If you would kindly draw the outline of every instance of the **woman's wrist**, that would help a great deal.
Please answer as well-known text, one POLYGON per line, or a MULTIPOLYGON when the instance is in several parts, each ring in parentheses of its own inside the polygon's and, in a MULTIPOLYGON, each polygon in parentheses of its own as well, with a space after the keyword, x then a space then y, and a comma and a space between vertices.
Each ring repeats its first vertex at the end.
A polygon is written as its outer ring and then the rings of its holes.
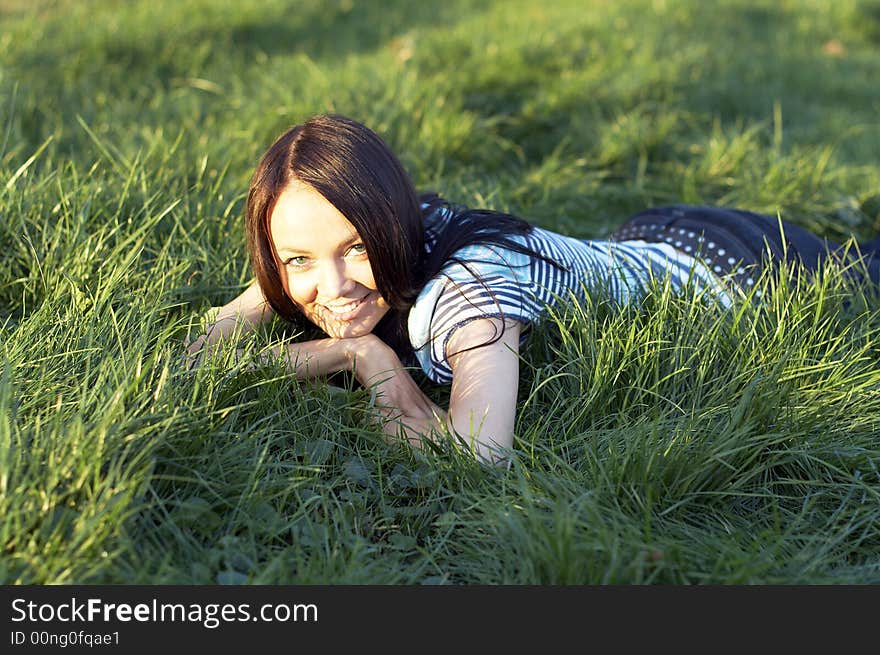
POLYGON ((348 363, 348 372, 356 370, 358 364, 358 360, 363 360, 371 350, 385 345, 381 340, 372 333, 356 337, 341 339, 339 341, 344 350, 348 363))

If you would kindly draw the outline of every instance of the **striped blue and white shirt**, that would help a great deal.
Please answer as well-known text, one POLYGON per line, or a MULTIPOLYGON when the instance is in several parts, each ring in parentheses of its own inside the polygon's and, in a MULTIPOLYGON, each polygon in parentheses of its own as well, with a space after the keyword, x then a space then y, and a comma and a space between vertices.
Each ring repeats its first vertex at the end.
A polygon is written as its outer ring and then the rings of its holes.
MULTIPOLYGON (((697 293, 710 292, 726 306, 732 301, 724 284, 705 264, 667 244, 630 241, 579 240, 536 227, 527 235, 510 237, 515 241, 562 264, 568 270, 562 270, 549 263, 494 245, 470 245, 454 253, 457 260, 449 262, 422 289, 408 317, 409 337, 420 365, 427 376, 436 383, 450 383, 452 371, 446 356, 446 347, 455 330, 473 320, 490 317, 518 320, 528 326, 548 308, 566 301, 584 302, 589 293, 603 292, 618 303, 625 304, 642 296, 651 280, 667 280, 677 290, 692 289, 697 293)), ((429 250, 452 213, 447 210, 438 210, 426 217, 426 236, 429 250)))

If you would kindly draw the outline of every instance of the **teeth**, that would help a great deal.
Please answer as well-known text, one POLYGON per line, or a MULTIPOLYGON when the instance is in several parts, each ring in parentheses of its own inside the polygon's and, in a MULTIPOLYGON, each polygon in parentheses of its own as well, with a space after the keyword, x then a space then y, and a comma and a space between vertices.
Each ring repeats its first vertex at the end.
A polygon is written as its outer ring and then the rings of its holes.
POLYGON ((342 306, 333 308, 325 306, 327 310, 333 313, 340 314, 344 314, 351 311, 361 304, 362 300, 358 300, 342 306))

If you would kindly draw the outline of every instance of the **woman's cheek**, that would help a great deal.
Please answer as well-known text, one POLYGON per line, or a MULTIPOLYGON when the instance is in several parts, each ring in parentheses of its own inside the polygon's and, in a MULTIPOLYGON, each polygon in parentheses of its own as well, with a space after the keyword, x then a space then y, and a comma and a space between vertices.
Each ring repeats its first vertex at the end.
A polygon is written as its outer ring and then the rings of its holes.
POLYGON ((292 300, 296 303, 301 305, 309 303, 313 301, 315 297, 314 289, 314 285, 309 282, 307 275, 288 275, 287 280, 287 291, 292 300))
POLYGON ((362 286, 375 291, 377 287, 375 280, 369 261, 364 260, 356 268, 354 276, 362 286))

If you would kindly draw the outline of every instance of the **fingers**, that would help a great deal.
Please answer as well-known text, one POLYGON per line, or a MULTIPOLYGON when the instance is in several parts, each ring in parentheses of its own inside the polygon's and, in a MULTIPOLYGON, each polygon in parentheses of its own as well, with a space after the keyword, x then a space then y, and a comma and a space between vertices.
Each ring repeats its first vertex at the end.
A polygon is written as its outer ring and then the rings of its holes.
POLYGON ((183 368, 187 371, 192 371, 200 366, 204 357, 205 353, 201 348, 194 348, 190 346, 181 358, 183 368))
POLYGON ((201 335, 190 344, 186 347, 190 355, 195 354, 200 351, 204 344, 206 339, 206 335, 201 335))
POLYGON ((372 387, 372 396, 377 407, 382 406, 392 408, 408 415, 429 416, 433 405, 405 370, 400 370, 392 377, 372 387))

